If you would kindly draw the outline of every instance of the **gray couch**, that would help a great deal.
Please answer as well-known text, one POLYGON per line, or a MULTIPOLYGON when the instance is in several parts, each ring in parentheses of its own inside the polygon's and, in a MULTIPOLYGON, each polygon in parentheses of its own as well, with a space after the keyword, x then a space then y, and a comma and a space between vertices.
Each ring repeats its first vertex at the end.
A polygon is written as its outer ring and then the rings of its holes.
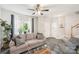
POLYGON ((75 49, 78 44, 79 46, 79 38, 76 38, 72 37, 72 38, 68 40, 67 38, 67 40, 61 39, 57 39, 52 37, 48 37, 50 38, 47 38, 46 42, 47 40, 47 44, 51 50, 51 53, 60 54, 75 54, 76 53, 75 49))
POLYGON ((17 54, 21 53, 25 51, 27 51, 33 48, 45 43, 46 40, 45 39, 42 33, 37 33, 39 34, 30 33, 32 34, 28 34, 20 35, 20 37, 17 37, 15 38, 16 42, 16 46, 11 46, 10 49, 10 53, 13 54, 17 54), (20 40, 20 41, 19 42, 19 40, 20 40))

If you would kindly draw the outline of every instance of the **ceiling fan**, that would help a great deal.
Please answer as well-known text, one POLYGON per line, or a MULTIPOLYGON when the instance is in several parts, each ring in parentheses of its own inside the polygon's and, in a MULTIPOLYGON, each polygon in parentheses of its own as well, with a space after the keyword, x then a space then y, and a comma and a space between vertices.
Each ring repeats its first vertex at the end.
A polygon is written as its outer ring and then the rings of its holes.
POLYGON ((39 4, 37 4, 35 8, 36 9, 27 9, 35 12, 31 14, 33 15, 37 14, 35 13, 42 15, 44 14, 41 12, 45 11, 49 11, 49 9, 42 9, 41 5, 39 4))

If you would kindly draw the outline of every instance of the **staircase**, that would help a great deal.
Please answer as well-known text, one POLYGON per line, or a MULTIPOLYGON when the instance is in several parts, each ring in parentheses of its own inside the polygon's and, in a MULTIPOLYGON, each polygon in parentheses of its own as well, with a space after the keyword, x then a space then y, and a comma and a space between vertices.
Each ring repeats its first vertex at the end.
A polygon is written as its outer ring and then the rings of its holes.
POLYGON ((79 38, 79 24, 77 24, 71 27, 71 37, 74 37, 79 38))

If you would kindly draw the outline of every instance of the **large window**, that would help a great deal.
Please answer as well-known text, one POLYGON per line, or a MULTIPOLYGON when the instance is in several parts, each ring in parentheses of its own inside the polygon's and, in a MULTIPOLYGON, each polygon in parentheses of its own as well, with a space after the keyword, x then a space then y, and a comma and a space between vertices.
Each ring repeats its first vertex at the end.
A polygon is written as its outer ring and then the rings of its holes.
POLYGON ((14 33, 15 35, 24 34, 24 32, 29 33, 31 33, 32 30, 30 29, 32 28, 31 25, 32 27, 31 22, 31 18, 27 17, 20 16, 16 15, 15 17, 14 26, 14 33), (26 31, 26 29, 27 29, 27 30, 26 31))

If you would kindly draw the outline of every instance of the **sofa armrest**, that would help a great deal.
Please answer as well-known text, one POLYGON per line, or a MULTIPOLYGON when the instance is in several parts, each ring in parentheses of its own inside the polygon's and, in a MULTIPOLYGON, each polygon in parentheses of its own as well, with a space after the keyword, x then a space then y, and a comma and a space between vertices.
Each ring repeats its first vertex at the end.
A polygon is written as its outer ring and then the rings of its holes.
POLYGON ((14 46, 10 48, 10 53, 13 54, 18 54, 23 52, 27 50, 28 50, 28 44, 24 43, 26 44, 23 44, 19 46, 14 46))
POLYGON ((16 50, 17 47, 16 46, 12 46, 11 48, 10 46, 10 53, 11 53, 16 50))

